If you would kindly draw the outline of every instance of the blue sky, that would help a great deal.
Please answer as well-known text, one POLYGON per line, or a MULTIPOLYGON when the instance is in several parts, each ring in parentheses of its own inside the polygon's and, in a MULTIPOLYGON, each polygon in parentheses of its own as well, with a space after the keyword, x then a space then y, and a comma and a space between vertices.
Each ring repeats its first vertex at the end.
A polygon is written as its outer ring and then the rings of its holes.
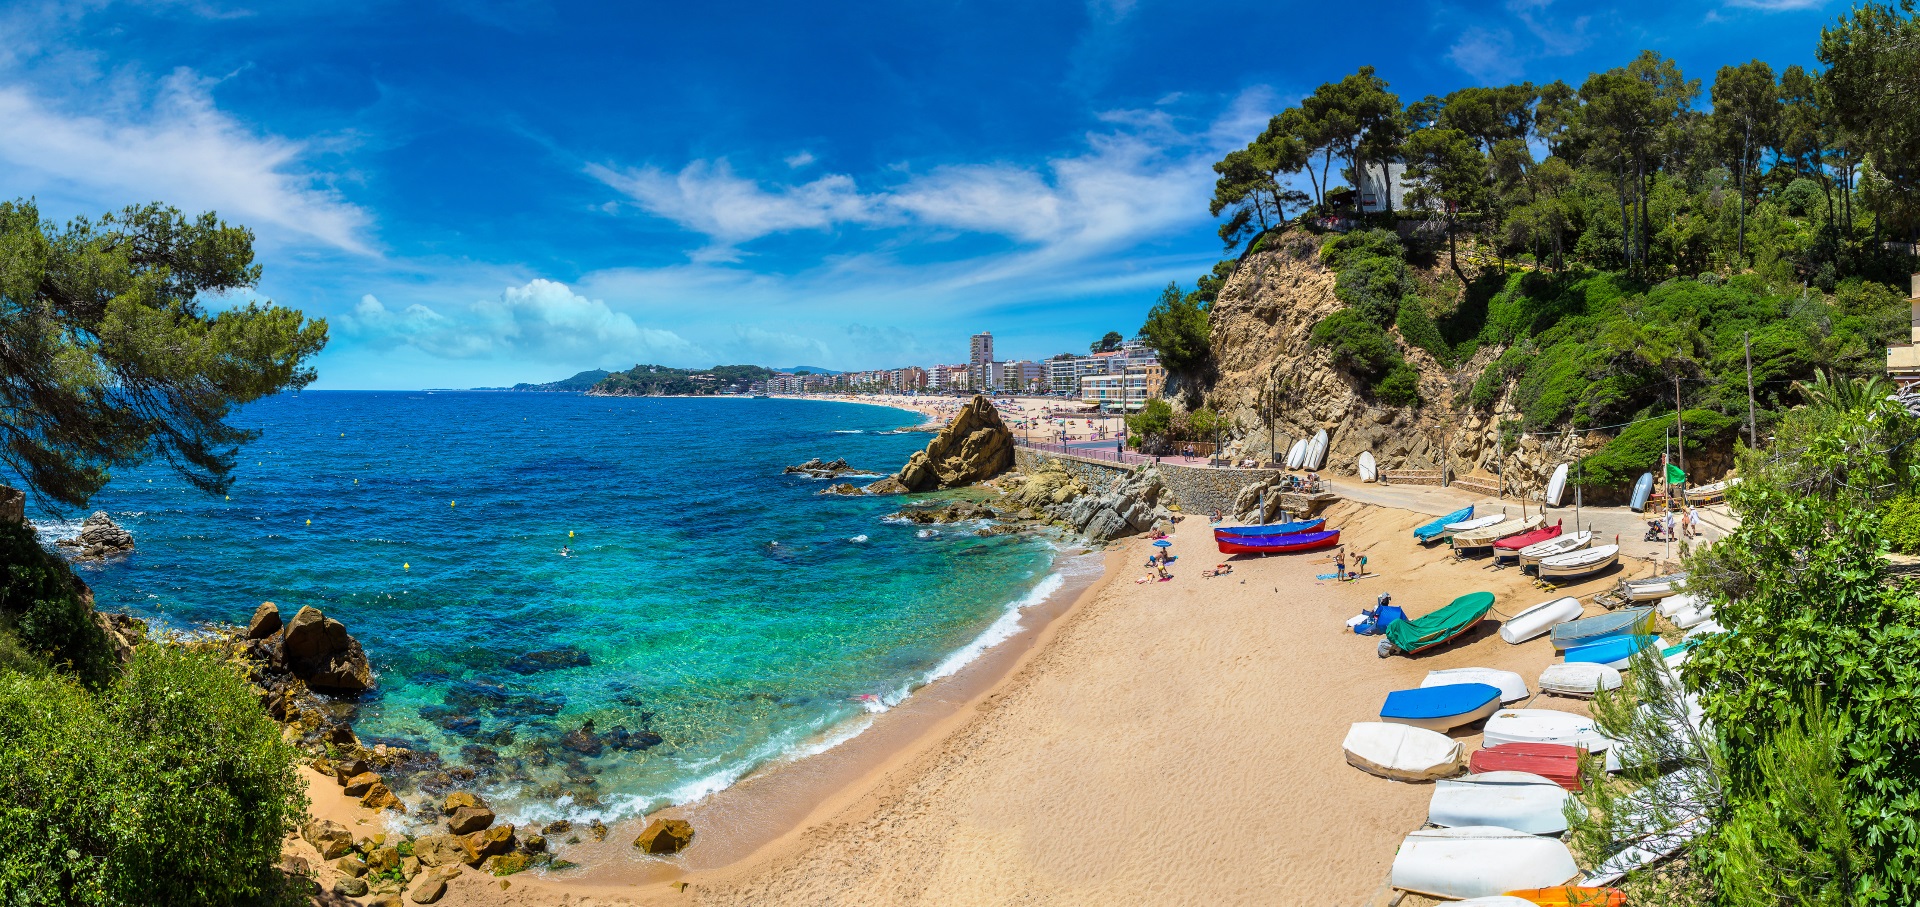
POLYGON ((1131 334, 1166 281, 1189 283, 1221 254, 1207 211, 1214 159, 1257 134, 1269 116, 1320 84, 1372 63, 1405 101, 1475 83, 1582 78, 1648 47, 1674 57, 1693 78, 1750 58, 1809 66, 1818 29, 1847 9, 1839 0, 1584 4, 1547 0, 1444 3, 947 2, 759 3, 232 3, 216 0, 50 3, 17 0, 0 7, 0 196, 36 196, 45 216, 61 220, 151 199, 221 214, 258 231, 264 295, 330 321, 333 340, 319 362, 321 388, 463 387, 560 378, 582 368, 733 363, 861 368, 964 360, 967 334, 992 329, 1003 357, 1039 357, 1082 348, 1107 329, 1131 334))

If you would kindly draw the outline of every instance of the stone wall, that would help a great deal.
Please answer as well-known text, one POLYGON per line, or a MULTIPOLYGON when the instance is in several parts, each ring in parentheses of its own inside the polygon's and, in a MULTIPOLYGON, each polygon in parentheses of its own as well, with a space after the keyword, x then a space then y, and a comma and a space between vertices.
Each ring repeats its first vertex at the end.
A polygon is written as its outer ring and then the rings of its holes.
MULTIPOLYGON (((1217 509, 1225 514, 1233 512, 1238 492, 1248 485, 1264 482, 1281 471, 1267 469, 1210 468, 1161 463, 1157 464, 1168 491, 1183 512, 1206 515, 1217 509)), ((1131 474, 1139 467, 1097 462, 1018 447, 1015 452, 1016 467, 1028 471, 1045 462, 1059 462, 1073 475, 1091 488, 1103 488, 1117 478, 1131 474)))

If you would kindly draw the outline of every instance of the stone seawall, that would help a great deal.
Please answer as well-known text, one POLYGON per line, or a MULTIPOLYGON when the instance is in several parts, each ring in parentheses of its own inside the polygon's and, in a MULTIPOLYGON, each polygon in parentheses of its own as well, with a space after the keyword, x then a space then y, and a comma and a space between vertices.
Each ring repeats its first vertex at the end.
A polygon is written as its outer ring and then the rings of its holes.
MULTIPOLYGON (((1174 501, 1186 513, 1206 515, 1215 510, 1232 514, 1239 490, 1249 485, 1263 482, 1280 471, 1267 469, 1210 468, 1161 463, 1157 466, 1174 501)), ((1115 479, 1131 474, 1140 467, 1101 462, 1023 448, 1015 448, 1015 465, 1023 470, 1030 470, 1045 462, 1059 463, 1090 488, 1104 488, 1115 479)))

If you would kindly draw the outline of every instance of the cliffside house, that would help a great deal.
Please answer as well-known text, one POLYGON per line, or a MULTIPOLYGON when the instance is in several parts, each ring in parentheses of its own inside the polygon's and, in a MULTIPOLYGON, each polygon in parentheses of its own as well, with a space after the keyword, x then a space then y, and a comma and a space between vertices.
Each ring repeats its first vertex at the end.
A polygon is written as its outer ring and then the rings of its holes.
POLYGON ((1914 274, 1911 280, 1911 335, 1909 343, 1890 345, 1887 355, 1887 372, 1899 391, 1906 392, 1920 386, 1920 274, 1914 274))

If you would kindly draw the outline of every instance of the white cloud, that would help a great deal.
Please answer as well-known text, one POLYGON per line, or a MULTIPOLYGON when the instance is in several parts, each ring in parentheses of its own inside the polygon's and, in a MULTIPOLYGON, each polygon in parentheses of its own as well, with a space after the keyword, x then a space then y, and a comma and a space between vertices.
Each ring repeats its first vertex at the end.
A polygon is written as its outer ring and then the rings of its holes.
POLYGON ((814 155, 806 150, 802 150, 784 159, 789 168, 798 169, 813 163, 816 159, 814 155))
POLYGON ((1726 6, 1772 12, 1817 9, 1826 5, 1826 0, 1727 0, 1726 6))
POLYGON ((1515 58, 1512 34, 1505 29, 1488 29, 1476 26, 1465 31, 1449 50, 1448 58, 1456 66, 1483 82, 1493 83, 1507 81, 1521 72, 1519 61, 1515 58))
POLYGON ((369 253, 369 215, 302 166, 312 147, 306 142, 256 132, 215 107, 205 82, 181 69, 162 81, 150 99, 107 93, 108 100, 83 111, 57 105, 19 85, 0 86, 0 161, 13 170, 8 179, 13 192, 57 191, 108 208, 150 200, 163 200, 191 213, 212 209, 229 221, 246 224, 263 233, 358 253, 369 253))
POLYGON ((498 299, 479 301, 449 316, 419 303, 394 312, 372 295, 364 296, 351 312, 337 319, 346 334, 381 350, 408 345, 438 358, 532 360, 564 363, 592 363, 603 367, 631 365, 635 362, 689 363, 708 359, 707 353, 675 332, 639 326, 628 314, 614 311, 601 300, 584 298, 558 282, 536 278, 523 286, 506 288, 498 299))
POLYGON ((620 170, 594 164, 586 172, 627 196, 646 211, 711 238, 721 247, 730 247, 771 234, 796 230, 825 230, 840 222, 872 222, 877 216, 869 200, 860 193, 851 176, 833 174, 799 185, 767 191, 758 182, 737 176, 725 159, 692 162, 673 175, 652 166, 620 170))

